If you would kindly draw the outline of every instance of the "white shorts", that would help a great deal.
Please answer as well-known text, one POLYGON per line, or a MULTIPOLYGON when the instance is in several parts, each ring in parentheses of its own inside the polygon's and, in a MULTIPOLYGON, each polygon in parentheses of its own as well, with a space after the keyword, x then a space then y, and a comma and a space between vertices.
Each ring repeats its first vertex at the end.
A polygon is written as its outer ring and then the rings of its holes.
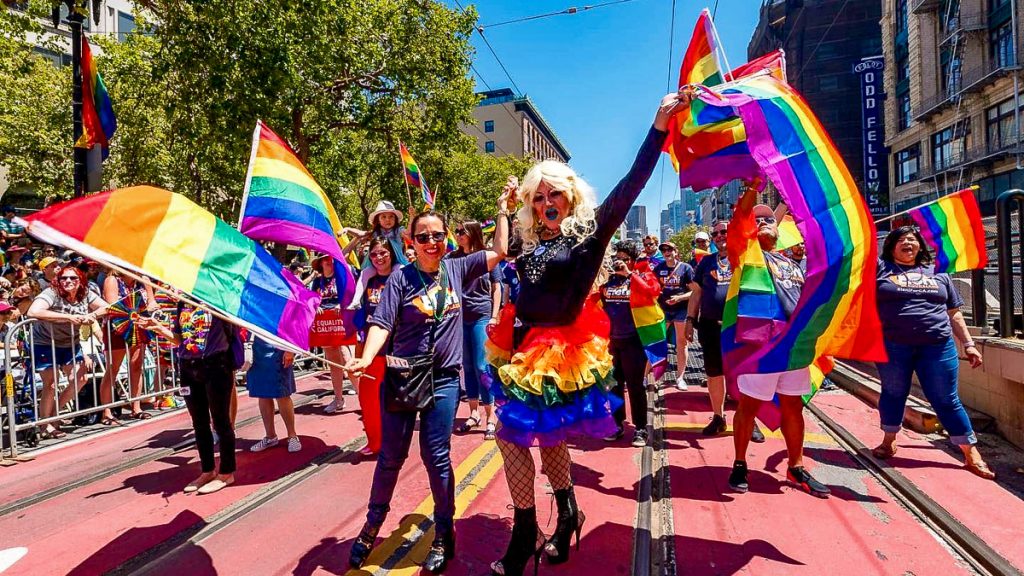
POLYGON ((764 401, 771 401, 775 394, 791 396, 802 396, 811 392, 810 373, 807 367, 801 369, 767 374, 750 374, 738 376, 738 388, 742 394, 764 401))

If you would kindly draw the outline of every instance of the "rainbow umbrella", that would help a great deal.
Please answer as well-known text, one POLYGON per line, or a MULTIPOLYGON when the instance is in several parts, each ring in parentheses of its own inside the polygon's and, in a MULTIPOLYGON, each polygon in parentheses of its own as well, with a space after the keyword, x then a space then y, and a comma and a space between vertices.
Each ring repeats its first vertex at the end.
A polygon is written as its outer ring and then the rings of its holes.
POLYGON ((132 347, 138 344, 146 344, 154 337, 152 333, 139 325, 141 314, 145 309, 145 300, 139 291, 133 291, 108 307, 107 315, 114 333, 122 337, 128 346, 132 347))

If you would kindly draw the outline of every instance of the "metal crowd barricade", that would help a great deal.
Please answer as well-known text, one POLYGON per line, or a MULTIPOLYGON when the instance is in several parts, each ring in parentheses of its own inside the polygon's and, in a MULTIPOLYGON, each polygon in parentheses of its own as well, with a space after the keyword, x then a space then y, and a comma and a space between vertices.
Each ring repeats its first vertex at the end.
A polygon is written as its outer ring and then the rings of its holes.
MULTIPOLYGON (((85 330, 72 324, 72 329, 78 337, 72 339, 70 366, 57 366, 57 348, 54 343, 44 344, 35 342, 33 327, 42 320, 26 319, 9 327, 3 342, 5 418, 10 458, 18 457, 18 434, 23 433, 30 438, 38 434, 38 429, 61 420, 94 414, 110 408, 129 406, 134 402, 175 394, 179 390, 177 360, 164 341, 157 339, 132 347, 126 346, 123 352, 112 350, 110 344, 115 336, 110 322, 105 320, 101 324, 102 339, 93 331, 94 325, 85 330), (34 366, 38 346, 50 346, 51 367, 37 371, 34 366), (132 373, 131 362, 133 348, 142 355, 140 373, 132 373), (109 388, 109 402, 103 403, 101 392, 103 386, 109 388), (117 366, 113 366, 113 356, 121 352, 124 356, 117 366), (49 395, 51 386, 53 397, 44 409, 42 398, 49 395), (91 396, 82 401, 83 388, 91 389, 91 396), (52 413, 46 417, 40 417, 43 412, 52 413), (62 393, 66 401, 61 402, 62 393)), ((3 454, 3 434, 0 434, 0 454, 3 454)))

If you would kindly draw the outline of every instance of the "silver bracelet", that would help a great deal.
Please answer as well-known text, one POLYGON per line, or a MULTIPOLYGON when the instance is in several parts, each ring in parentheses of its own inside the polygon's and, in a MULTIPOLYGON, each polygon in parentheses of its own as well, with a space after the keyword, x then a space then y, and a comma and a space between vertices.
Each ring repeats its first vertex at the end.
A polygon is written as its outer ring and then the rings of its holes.
POLYGON ((976 347, 975 341, 971 340, 970 341, 964 342, 963 346, 965 349, 971 347, 976 347))

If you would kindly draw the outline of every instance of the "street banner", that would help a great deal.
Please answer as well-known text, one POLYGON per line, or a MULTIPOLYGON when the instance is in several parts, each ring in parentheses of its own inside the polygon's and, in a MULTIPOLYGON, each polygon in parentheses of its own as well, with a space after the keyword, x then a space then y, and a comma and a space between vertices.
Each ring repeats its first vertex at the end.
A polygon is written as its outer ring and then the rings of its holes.
POLYGON ((345 324, 340 309, 332 308, 318 313, 315 317, 311 327, 309 343, 311 347, 327 347, 347 345, 352 343, 346 332, 345 324))

